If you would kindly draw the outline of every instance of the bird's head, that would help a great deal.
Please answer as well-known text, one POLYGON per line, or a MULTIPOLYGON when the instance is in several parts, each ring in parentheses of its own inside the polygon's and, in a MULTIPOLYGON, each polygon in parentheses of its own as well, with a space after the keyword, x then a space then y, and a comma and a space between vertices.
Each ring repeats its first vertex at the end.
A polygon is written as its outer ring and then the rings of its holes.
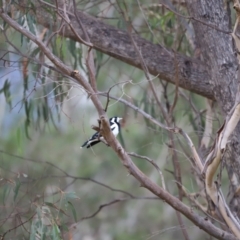
POLYGON ((123 118, 118 117, 114 117, 116 118, 116 122, 120 123, 120 122, 123 118))
POLYGON ((111 118, 110 117, 110 122, 113 123, 121 123, 121 120, 124 119, 116 116, 111 118))

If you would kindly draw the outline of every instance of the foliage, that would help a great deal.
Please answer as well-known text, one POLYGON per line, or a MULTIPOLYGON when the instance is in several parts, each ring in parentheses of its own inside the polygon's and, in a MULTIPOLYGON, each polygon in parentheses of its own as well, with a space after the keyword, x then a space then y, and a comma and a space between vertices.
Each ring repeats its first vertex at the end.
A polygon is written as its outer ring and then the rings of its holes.
MULTIPOLYGON (((91 101, 92 97, 76 79, 54 65, 37 44, 20 31, 15 30, 3 20, 2 29, 5 43, 0 50, 1 67, 0 71, 1 81, 0 89, 2 108, 0 115, 1 129, 4 133, 1 138, 1 173, 0 198, 2 209, 0 228, 3 239, 120 239, 170 239, 185 239, 183 235, 179 236, 186 228, 188 235, 200 239, 207 238, 207 233, 203 232, 186 219, 182 219, 182 224, 176 217, 176 212, 166 203, 145 189, 140 188, 136 179, 128 175, 113 151, 102 143, 89 150, 78 148, 92 133, 91 124, 97 125, 98 114, 91 101)), ((201 153, 206 154, 202 143, 207 122, 210 117, 213 125, 208 139, 212 142, 212 132, 216 132, 223 120, 218 108, 213 108, 209 117, 207 110, 208 105, 203 97, 179 88, 159 76, 151 76, 150 80, 145 72, 111 57, 99 50, 94 50, 93 58, 99 100, 107 110, 107 116, 123 116, 122 131, 119 138, 127 152, 133 152, 145 157, 141 159, 133 158, 135 165, 160 186, 164 185, 160 174, 163 173, 167 191, 185 203, 187 198, 179 188, 179 184, 183 185, 186 192, 196 194, 202 207, 206 203, 200 188, 202 183, 198 182, 191 154, 183 136, 172 134, 142 115, 141 110, 161 123, 182 128, 191 138, 201 153), (176 170, 181 167, 181 182, 178 181, 176 170), (149 159, 154 159, 161 172, 156 167, 149 159), (135 108, 130 108, 128 104, 133 104, 135 108), (110 94, 110 98, 105 97, 110 94)), ((125 31, 131 30, 135 35, 189 56, 193 55, 194 49, 179 16, 164 5, 150 1, 117 1, 113 3, 106 1, 78 1, 77 9, 101 19, 106 23, 125 31)), ((91 71, 89 66, 90 48, 82 43, 64 37, 61 32, 68 31, 66 27, 71 19, 52 9, 48 3, 40 7, 34 2, 30 1, 24 11, 15 3, 10 3, 14 11, 11 16, 25 29, 51 50, 52 54, 68 67, 76 70, 91 83, 91 71), (48 10, 49 25, 46 29, 39 23, 35 14, 42 9, 48 10)), ((228 192, 228 178, 225 171, 221 172, 223 192, 228 192)), ((187 15, 186 7, 176 5, 178 14, 187 15)), ((178 59, 175 61, 176 80, 178 78, 178 59)), ((199 216, 206 216, 194 206, 199 216)), ((8 10, 7 4, 4 9, 8 10)))

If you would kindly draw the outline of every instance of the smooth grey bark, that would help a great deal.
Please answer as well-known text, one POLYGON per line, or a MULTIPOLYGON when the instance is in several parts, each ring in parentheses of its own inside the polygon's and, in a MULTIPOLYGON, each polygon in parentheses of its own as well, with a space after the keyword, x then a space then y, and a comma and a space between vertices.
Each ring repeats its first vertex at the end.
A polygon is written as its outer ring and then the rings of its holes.
MULTIPOLYGON (((234 103, 236 94, 238 87, 238 64, 236 55, 234 51, 233 39, 231 35, 223 33, 201 23, 197 21, 193 21, 197 41, 197 44, 201 50, 202 57, 209 67, 208 71, 210 76, 210 82, 214 96, 218 103, 221 107, 223 115, 224 116, 230 111, 234 103)), ((230 201, 230 207, 232 211, 240 217, 240 196, 238 193, 240 186, 240 127, 239 123, 229 143, 224 159, 225 165, 228 172, 230 183, 229 191, 230 201)), ((226 6, 224 5, 224 1, 214 1, 204 0, 198 1, 194 0, 186 1, 190 15, 207 23, 215 25, 224 30, 229 31, 230 16, 228 14, 226 6)))

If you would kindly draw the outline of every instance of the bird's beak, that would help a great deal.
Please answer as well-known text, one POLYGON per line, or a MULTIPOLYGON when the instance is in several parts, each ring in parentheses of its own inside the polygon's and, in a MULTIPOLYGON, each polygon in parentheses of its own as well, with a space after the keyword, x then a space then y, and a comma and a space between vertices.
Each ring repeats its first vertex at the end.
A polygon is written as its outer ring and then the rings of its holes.
POLYGON ((122 122, 123 118, 119 118, 119 122, 121 127, 123 123, 123 120, 122 122))

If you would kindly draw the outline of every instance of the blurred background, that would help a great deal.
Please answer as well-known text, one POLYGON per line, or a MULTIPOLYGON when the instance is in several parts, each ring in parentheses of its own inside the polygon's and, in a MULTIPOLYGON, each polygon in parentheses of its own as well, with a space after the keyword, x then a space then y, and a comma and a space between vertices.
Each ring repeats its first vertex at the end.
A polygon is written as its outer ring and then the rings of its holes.
MULTIPOLYGON (((101 143, 89 149, 79 147, 95 132, 90 126, 97 125, 98 115, 91 101, 80 85, 45 67, 39 66, 36 60, 42 58, 38 47, 17 32, 9 28, 6 32, 8 39, 4 35, 0 35, 0 143, 0 204, 1 208, 0 221, 0 232, 5 235, 5 239, 36 239, 42 230, 45 234, 45 239, 119 240, 160 239, 170 240, 175 239, 184 239, 175 210, 145 189, 128 173, 112 149, 101 143), (30 58, 24 58, 24 54, 30 58)), ((181 167, 182 181, 188 192, 196 192, 196 182, 191 172, 190 153, 185 141, 180 135, 174 135, 175 149, 171 148, 168 133, 148 121, 140 114, 119 101, 111 99, 107 111, 108 117, 116 116, 123 117, 122 130, 118 138, 126 151, 149 157, 155 161, 163 173, 167 190, 173 195, 179 196, 173 173, 172 154, 176 151, 181 167)), ((153 96, 143 72, 95 50, 96 77, 99 91, 106 92, 112 85, 111 95, 118 99, 123 99, 133 104, 164 123, 164 119, 153 96)), ((127 1, 128 13, 136 30, 139 35, 155 43, 161 43, 166 47, 175 49, 189 56, 193 55, 191 44, 182 25, 173 13, 167 10, 164 6, 153 1, 127 1)), ((203 132, 206 119, 206 99, 181 89, 173 114, 175 126, 185 129, 198 148, 203 132)), ((61 58, 64 62, 88 77, 85 63, 87 48, 80 44, 56 35, 50 45, 54 54, 61 58)), ((78 3, 78 8, 114 26, 125 29, 124 22, 118 9, 123 3, 111 4, 107 1, 82 1, 78 3)), ((154 87, 166 111, 175 98, 175 86, 152 76, 154 87)), ((144 159, 132 158, 137 166, 155 182, 162 186, 161 178, 157 169, 144 159)), ((183 218, 188 234, 196 239, 208 239, 206 235, 190 222, 183 218)), ((18 21, 29 27, 32 21, 37 36, 47 30, 18 12, 18 21)), ((212 116, 214 131, 221 125, 217 109, 212 116)), ((183 14, 187 14, 185 8, 178 4, 178 10, 183 14)), ((106 98, 99 96, 103 105, 107 102, 106 98)), ((48 60, 44 59, 45 64, 51 64, 48 60)))

